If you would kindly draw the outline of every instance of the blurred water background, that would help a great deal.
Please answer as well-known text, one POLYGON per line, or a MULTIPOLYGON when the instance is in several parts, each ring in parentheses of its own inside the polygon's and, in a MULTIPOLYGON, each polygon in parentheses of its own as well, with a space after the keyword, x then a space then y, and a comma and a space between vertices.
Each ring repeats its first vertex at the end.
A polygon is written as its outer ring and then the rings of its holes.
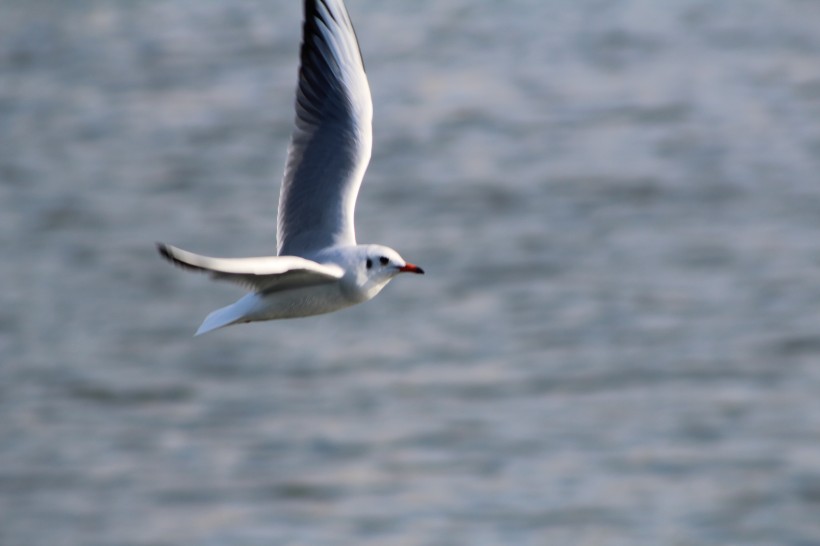
POLYGON ((236 299, 242 290, 170 268, 152 246, 158 239, 211 255, 243 256, 273 253, 276 202, 290 128, 301 20, 300 2, 249 0, 0 0, 0 543, 4 546, 339 545, 820 545, 820 2, 809 0, 507 0, 348 1, 368 69, 375 105, 375 148, 357 208, 358 239, 391 245, 429 274, 395 281, 375 301, 329 316, 235 327, 194 339, 190 336, 207 313, 236 299))

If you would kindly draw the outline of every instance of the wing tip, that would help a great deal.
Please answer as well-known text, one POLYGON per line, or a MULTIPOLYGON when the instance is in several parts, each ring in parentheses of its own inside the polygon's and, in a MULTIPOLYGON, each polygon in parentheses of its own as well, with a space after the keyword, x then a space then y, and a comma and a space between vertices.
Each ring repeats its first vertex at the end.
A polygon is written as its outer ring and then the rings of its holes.
POLYGON ((156 247, 161 257, 162 257, 174 265, 183 269, 191 271, 206 271, 205 269, 185 261, 178 257, 175 252, 176 248, 170 245, 160 242, 156 242, 156 247))
POLYGON ((160 255, 167 260, 174 261, 174 259, 169 248, 169 245, 161 242, 156 242, 155 245, 160 255))
MULTIPOLYGON (((359 42, 345 5, 341 2, 331 4, 324 0, 305 0, 302 39, 299 55, 299 80, 297 86, 297 107, 318 119, 329 114, 328 108, 319 106, 329 101, 336 102, 340 101, 339 91, 330 92, 332 88, 339 85, 343 65, 350 63, 359 64, 363 73, 366 73, 359 42), (351 41, 355 47, 334 45, 335 40, 351 41), (329 39, 327 33, 334 35, 336 39, 329 39)), ((345 104, 341 103, 337 107, 344 109, 345 104)), ((342 88, 342 94, 347 93, 342 88)))

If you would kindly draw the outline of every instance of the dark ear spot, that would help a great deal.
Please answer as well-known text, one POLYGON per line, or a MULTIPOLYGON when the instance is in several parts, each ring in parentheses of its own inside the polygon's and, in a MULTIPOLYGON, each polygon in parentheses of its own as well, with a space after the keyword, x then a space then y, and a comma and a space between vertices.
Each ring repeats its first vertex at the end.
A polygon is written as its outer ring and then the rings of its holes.
POLYGON ((381 265, 386 265, 389 263, 389 259, 387 257, 381 256, 379 259, 381 265))
POLYGON ((371 269, 373 265, 373 263, 371 259, 369 257, 366 261, 366 267, 367 269, 371 269))

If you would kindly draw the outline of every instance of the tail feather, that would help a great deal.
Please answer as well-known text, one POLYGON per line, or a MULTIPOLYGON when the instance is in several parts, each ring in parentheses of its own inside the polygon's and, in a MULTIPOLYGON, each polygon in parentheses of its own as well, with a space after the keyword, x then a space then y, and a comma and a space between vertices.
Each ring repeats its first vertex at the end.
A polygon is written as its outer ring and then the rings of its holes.
POLYGON ((249 294, 229 306, 227 306, 216 310, 210 313, 204 320, 194 335, 198 336, 217 329, 248 320, 248 316, 257 302, 258 297, 254 294, 249 294))
POLYGON ((198 336, 214 330, 228 326, 238 321, 241 317, 236 314, 232 308, 234 306, 228 306, 212 312, 207 316, 194 335, 198 336))

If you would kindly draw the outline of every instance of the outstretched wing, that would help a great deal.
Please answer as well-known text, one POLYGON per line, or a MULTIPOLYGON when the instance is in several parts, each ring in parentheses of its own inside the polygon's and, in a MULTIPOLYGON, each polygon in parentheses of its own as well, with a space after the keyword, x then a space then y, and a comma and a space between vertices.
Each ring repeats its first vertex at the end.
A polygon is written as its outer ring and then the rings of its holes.
POLYGON ((359 47, 354 30, 342 0, 305 0, 303 34, 300 56, 301 63, 296 98, 295 128, 290 146, 279 202, 277 242, 278 255, 304 256, 330 246, 355 244, 354 211, 357 194, 371 154, 372 136, 372 102, 359 47))
POLYGON ((209 273, 213 279, 231 281, 257 292, 269 293, 287 289, 330 283, 340 279, 344 273, 340 266, 322 264, 294 256, 261 257, 255 258, 215 258, 200 255, 158 242, 157 246, 161 255, 176 265, 185 269, 209 273))

